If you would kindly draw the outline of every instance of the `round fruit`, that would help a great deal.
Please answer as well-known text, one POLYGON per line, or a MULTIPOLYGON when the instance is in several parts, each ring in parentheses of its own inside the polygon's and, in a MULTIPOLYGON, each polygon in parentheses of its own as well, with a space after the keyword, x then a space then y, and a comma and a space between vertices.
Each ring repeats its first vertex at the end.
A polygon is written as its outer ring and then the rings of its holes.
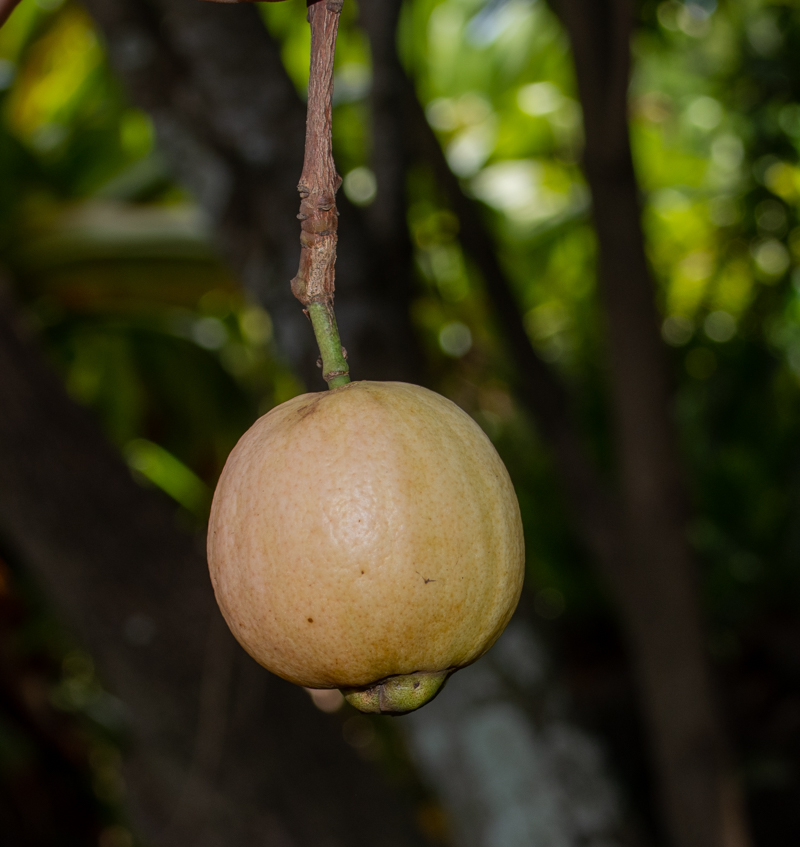
POLYGON ((524 570, 523 536, 518 503, 506 469, 488 438, 471 418, 451 402, 429 390, 408 384, 364 381, 325 392, 297 397, 266 414, 244 435, 228 459, 215 494, 209 526, 209 565, 218 603, 235 637, 259 663, 283 678, 310 688, 341 688, 352 703, 363 710, 401 713, 417 707, 432 697, 450 673, 478 659, 501 634, 519 600, 524 570))

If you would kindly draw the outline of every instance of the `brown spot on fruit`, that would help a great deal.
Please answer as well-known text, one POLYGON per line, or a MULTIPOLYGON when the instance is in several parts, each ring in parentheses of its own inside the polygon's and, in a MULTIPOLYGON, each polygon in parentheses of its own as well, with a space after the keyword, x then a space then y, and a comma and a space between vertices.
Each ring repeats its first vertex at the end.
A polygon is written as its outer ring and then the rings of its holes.
POLYGON ((299 420, 302 420, 312 415, 317 409, 321 399, 325 395, 315 395, 312 400, 301 407, 297 411, 299 420))

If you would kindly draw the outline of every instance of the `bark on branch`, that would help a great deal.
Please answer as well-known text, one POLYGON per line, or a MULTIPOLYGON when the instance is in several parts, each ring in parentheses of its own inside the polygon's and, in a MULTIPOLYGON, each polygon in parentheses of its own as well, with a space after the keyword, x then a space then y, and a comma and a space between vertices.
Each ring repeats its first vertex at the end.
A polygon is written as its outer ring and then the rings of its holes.
POLYGON ((342 0, 316 0, 309 4, 308 17, 311 28, 311 63, 308 93, 308 106, 304 165, 298 189, 301 199, 299 218, 302 230, 300 266, 297 275, 292 281, 292 292, 306 308, 312 303, 332 305, 335 287, 335 269, 338 222, 336 195, 342 181, 336 170, 332 148, 332 102, 334 57, 342 0))
POLYGON ((346 351, 342 347, 334 311, 335 270, 338 236, 338 211, 336 205, 336 194, 342 182, 334 163, 332 145, 332 103, 335 50, 342 0, 309 0, 308 19, 311 29, 311 57, 308 96, 304 165, 298 190, 300 194, 301 248, 300 267, 291 284, 293 294, 304 305, 311 320, 320 352, 323 377, 330 388, 340 387, 350 382, 346 351))

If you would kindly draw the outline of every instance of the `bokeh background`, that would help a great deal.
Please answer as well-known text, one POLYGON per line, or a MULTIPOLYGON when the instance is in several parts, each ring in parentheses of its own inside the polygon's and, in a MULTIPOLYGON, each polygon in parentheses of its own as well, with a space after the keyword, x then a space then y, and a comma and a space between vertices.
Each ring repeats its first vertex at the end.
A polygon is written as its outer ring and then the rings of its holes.
POLYGON ((343 182, 337 312, 354 377, 405 379, 433 387, 473 414, 504 456, 518 493, 526 531, 527 583, 520 611, 496 649, 417 715, 397 720, 359 716, 334 693, 309 695, 258 670, 230 640, 213 609, 203 562, 202 534, 214 485, 231 447, 258 415, 306 390, 322 390, 310 328, 288 289, 299 255, 296 211, 310 40, 303 2, 227 6, 182 0, 23 0, 0 33, 0 729, 0 842, 10 847, 176 845, 550 847, 797 845, 800 824, 800 13, 790 0, 562 0, 344 0, 335 74, 334 148, 343 182), (645 488, 655 506, 644 518, 636 492, 645 488))

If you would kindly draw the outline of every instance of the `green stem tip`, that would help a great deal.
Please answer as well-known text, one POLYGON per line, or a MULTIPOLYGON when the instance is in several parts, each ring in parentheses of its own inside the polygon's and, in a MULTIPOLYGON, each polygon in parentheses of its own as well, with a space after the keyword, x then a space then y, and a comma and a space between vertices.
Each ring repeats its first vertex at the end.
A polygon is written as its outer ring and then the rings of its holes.
POLYGON ((349 368, 341 342, 332 303, 313 302, 308 305, 307 310, 310 318, 321 355, 323 376, 330 389, 343 386, 350 383, 349 368))
POLYGON ((362 689, 341 689, 348 703, 362 712, 395 715, 401 715, 415 710, 429 702, 438 694, 452 671, 447 670, 439 672, 420 672, 388 678, 370 687, 362 689))

